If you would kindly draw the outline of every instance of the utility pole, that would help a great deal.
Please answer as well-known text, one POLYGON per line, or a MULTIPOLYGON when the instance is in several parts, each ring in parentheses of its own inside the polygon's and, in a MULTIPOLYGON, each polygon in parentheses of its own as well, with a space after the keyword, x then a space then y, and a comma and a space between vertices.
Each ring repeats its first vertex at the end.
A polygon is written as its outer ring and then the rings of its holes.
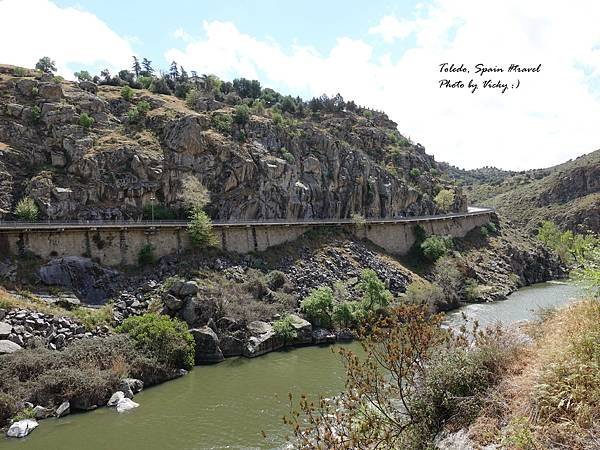
POLYGON ((154 193, 152 193, 150 198, 151 202, 151 221, 154 222, 154 202, 156 199, 154 193))

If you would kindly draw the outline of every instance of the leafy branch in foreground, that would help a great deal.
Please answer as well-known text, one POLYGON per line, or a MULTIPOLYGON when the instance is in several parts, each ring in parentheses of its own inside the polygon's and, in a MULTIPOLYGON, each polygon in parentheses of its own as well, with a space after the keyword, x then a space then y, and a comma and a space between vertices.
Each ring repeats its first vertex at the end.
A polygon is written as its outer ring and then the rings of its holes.
POLYGON ((480 331, 475 324, 470 338, 463 332, 455 336, 449 331, 441 327, 441 316, 429 314, 426 306, 405 304, 390 309, 389 314, 370 324, 368 334, 363 330, 361 334, 362 356, 343 348, 339 350, 347 371, 345 391, 333 399, 320 398, 317 403, 302 395, 294 410, 294 400, 290 394, 291 413, 283 421, 292 428, 296 447, 303 449, 371 449, 375 448, 394 449, 429 449, 437 433, 449 423, 459 426, 467 426, 485 402, 487 390, 498 381, 519 347, 501 328, 480 331))

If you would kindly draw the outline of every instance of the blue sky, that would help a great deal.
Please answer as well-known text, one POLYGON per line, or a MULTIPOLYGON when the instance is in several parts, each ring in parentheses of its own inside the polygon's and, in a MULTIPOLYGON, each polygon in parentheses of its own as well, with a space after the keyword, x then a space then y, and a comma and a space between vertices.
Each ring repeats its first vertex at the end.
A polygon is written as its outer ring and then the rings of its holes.
POLYGON ((0 62, 32 67, 40 56, 48 55, 55 59, 60 74, 71 79, 75 70, 86 69, 96 72, 105 67, 113 71, 130 67, 133 54, 153 60, 155 68, 167 68, 171 60, 200 73, 213 73, 226 80, 238 77, 255 78, 285 94, 310 96, 341 93, 344 97, 385 112, 396 122, 401 133, 424 145, 436 159, 467 168, 489 165, 510 169, 527 169, 555 165, 600 147, 600 27, 600 2, 593 0, 573 0, 568 3, 542 0, 467 0, 373 1, 307 0, 299 2, 267 0, 243 1, 175 1, 171 2, 94 0, 0 0, 3 34, 18 37, 11 44, 0 46, 0 62), (439 88, 442 77, 467 83, 473 74, 440 74, 439 63, 464 64, 472 70, 476 63, 505 67, 512 63, 535 66, 543 64, 540 74, 493 74, 474 79, 481 85, 486 80, 520 86, 502 93, 498 88, 479 88, 474 95, 464 88, 439 88))

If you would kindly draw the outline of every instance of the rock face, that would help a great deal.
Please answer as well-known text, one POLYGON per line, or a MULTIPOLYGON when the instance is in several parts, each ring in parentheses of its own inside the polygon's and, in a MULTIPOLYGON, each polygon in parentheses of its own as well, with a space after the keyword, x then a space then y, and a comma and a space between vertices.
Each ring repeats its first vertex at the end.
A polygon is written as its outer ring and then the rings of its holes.
POLYGON ((296 315, 292 314, 289 317, 292 325, 297 335, 291 344, 298 345, 312 344, 312 327, 311 323, 304 319, 296 315))
MULTIPOLYGON (((245 125, 233 124, 228 130, 217 125, 218 117, 232 117, 237 96, 215 99, 213 94, 202 92, 195 112, 175 97, 162 97, 141 89, 138 95, 152 106, 152 111, 136 125, 129 122, 127 112, 135 105, 120 99, 119 87, 97 86, 92 83, 55 83, 29 77, 15 77, 4 71, 0 76, 0 211, 10 212, 23 194, 35 198, 44 219, 93 219, 138 218, 152 197, 164 199, 165 207, 179 208, 186 178, 200 180, 211 193, 210 213, 218 219, 243 219, 349 217, 355 212, 373 218, 434 213, 437 209, 432 199, 444 182, 431 172, 437 165, 421 146, 412 144, 397 131, 396 124, 380 112, 355 109, 287 114, 279 121, 269 113, 253 114, 245 125), (86 130, 77 123, 80 113, 88 113, 96 123, 86 130), (40 119, 33 119, 32 106, 40 108, 40 119)), ((455 208, 463 209, 466 205, 464 195, 457 189, 455 208)))
POLYGON ((30 419, 24 419, 26 420, 21 420, 13 423, 9 428, 6 434, 9 437, 22 438, 26 436, 38 426, 38 422, 34 420, 30 419))
POLYGON ((268 323, 260 321, 255 321, 248 324, 248 332, 252 335, 247 341, 242 354, 247 357, 255 357, 282 348, 284 344, 284 342, 276 336, 271 325, 268 323))
POLYGON ((209 326, 205 326, 198 329, 191 329, 190 331, 195 341, 195 362, 198 366, 200 364, 215 363, 220 362, 224 360, 224 356, 219 346, 219 339, 214 331, 209 326))
POLYGON ((79 298, 84 298, 89 304, 97 304, 102 303, 113 293, 112 284, 119 276, 118 272, 108 269, 93 262, 90 259, 76 256, 69 256, 53 259, 39 269, 40 278, 46 285, 55 286, 64 286, 72 289, 77 293, 79 298))

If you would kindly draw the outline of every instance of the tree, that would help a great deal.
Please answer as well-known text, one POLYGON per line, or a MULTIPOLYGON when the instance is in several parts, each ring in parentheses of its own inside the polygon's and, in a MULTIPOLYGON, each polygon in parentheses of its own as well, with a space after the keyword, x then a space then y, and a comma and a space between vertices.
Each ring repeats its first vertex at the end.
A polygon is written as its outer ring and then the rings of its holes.
POLYGON ((301 302, 300 308, 302 312, 313 325, 328 327, 331 323, 331 314, 333 310, 333 303, 334 299, 332 289, 326 286, 323 286, 316 289, 312 290, 308 297, 301 302))
POLYGON ((124 100, 129 101, 131 101, 133 97, 134 93, 133 89, 130 86, 126 85, 122 87, 121 92, 121 96, 124 100))
POLYGON ((133 56, 133 64, 132 69, 135 76, 137 78, 139 77, 142 69, 139 62, 138 58, 135 56, 133 56))
POLYGON ((177 81, 179 77, 179 71, 177 63, 174 61, 172 61, 170 66, 169 73, 170 78, 174 81, 177 81))
POLYGON ((150 85, 149 90, 154 93, 169 95, 173 94, 172 93, 168 83, 167 82, 167 76, 162 76, 159 78, 155 78, 150 85))
POLYGON ((36 64, 35 69, 39 70, 45 73, 49 73, 56 72, 56 70, 55 61, 50 58, 51 57, 45 56, 41 58, 40 58, 36 64))
POLYGON ((104 82, 108 84, 109 82, 110 84, 111 77, 109 69, 103 69, 100 73, 101 77, 104 78, 104 82))
POLYGON ((213 92, 220 92, 221 83, 222 83, 220 79, 215 75, 211 74, 203 74, 200 79, 205 91, 210 93, 213 92))
POLYGON ((358 290, 362 292, 362 305, 366 313, 387 307, 393 297, 391 293, 380 279, 375 271, 371 269, 364 269, 360 275, 360 280, 358 284, 358 290))
POLYGON ((281 104, 281 110, 284 112, 292 113, 292 114, 296 112, 296 104, 294 100, 291 96, 287 95, 289 96, 284 97, 284 98, 281 104))
POLYGON ((147 58, 143 58, 142 64, 143 70, 144 68, 143 73, 140 74, 146 76, 150 76, 154 73, 154 69, 152 67, 152 61, 148 60, 147 58))
POLYGON ((32 222, 38 220, 39 210, 34 200, 29 197, 23 197, 17 204, 14 213, 16 217, 20 220, 28 221, 32 222))
POLYGON ((200 248, 215 245, 215 238, 212 229, 212 222, 210 218, 206 213, 206 212, 200 209, 195 208, 190 211, 187 232, 194 247, 200 248))
POLYGON ((256 80, 250 80, 243 78, 239 78, 233 80, 233 87, 238 93, 242 98, 257 98, 261 96, 261 89, 260 82, 256 80))
POLYGON ((433 235, 426 238, 420 245, 421 250, 426 258, 433 262, 437 261, 441 257, 447 254, 453 247, 453 239, 449 236, 443 236, 433 235))
POLYGON ((74 75, 78 80, 79 81, 92 81, 92 78, 89 72, 85 70, 80 70, 82 71, 76 72, 75 71, 74 75))
POLYGON ((434 199, 434 200, 437 205, 441 210, 446 211, 450 210, 453 204, 455 199, 455 195, 453 191, 448 189, 441 189, 434 199))
POLYGON ((235 107, 234 118, 235 123, 236 123, 243 126, 247 123, 250 117, 250 109, 246 104, 242 104, 235 107))

